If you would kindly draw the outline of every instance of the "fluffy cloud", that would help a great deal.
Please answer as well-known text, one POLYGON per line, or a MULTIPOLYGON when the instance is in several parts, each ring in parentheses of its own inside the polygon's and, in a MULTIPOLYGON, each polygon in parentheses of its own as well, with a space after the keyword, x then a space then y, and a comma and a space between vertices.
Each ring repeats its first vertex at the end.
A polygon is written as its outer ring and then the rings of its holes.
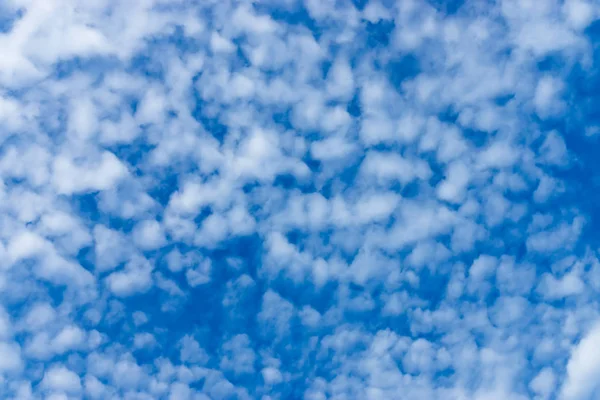
POLYGON ((565 400, 576 399, 586 399, 591 397, 593 393, 597 393, 598 383, 594 378, 600 370, 600 365, 596 354, 600 337, 600 325, 596 324, 592 328, 573 349, 566 367, 567 371, 566 378, 560 392, 560 398, 565 400))
POLYGON ((598 100, 598 3, 589 0, 493 1, 315 1, 311 0, 191 2, 182 0, 148 0, 140 2, 7 0, 0 5, 0 302, 0 397, 10 399, 286 399, 589 399, 597 397, 598 292, 600 288, 595 196, 597 161, 593 151, 600 122, 594 107, 598 100))

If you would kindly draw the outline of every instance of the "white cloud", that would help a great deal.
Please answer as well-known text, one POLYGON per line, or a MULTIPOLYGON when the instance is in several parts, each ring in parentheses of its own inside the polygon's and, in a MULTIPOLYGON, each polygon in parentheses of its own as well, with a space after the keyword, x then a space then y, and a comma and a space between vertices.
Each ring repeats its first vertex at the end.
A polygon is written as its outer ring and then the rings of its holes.
POLYGON ((141 349, 150 348, 154 347, 157 343, 155 337, 151 334, 147 332, 141 332, 143 333, 138 333, 134 335, 133 345, 135 349, 141 349))
POLYGON ((54 365, 45 372, 41 384, 45 388, 49 390, 62 391, 74 394, 81 392, 81 384, 79 376, 74 372, 64 366, 54 365))
POLYGON ((151 288, 152 284, 152 265, 145 259, 137 255, 135 258, 128 262, 122 270, 110 274, 105 280, 109 288, 116 296, 125 297, 145 292, 151 288))
POLYGON ((551 368, 544 368, 533 378, 529 385, 530 389, 543 399, 548 399, 554 391, 556 386, 556 376, 554 372, 551 368))
POLYGON ((277 369, 272 367, 268 367, 263 369, 262 369, 261 373, 264 381, 267 385, 275 385, 281 382, 283 378, 281 372, 277 369))
POLYGON ((85 389, 85 393, 93 399, 98 399, 105 395, 106 389, 105 385, 99 380, 93 376, 87 375, 85 378, 84 385, 85 389))
POLYGON ((208 360, 208 356, 205 350, 201 348, 199 344, 192 336, 186 335, 181 339, 180 344, 181 348, 180 353, 180 357, 181 361, 193 364, 205 364, 208 360))
POLYGON ((46 303, 34 303, 28 311, 23 320, 23 328, 29 330, 34 331, 43 327, 54 321, 56 317, 56 313, 54 309, 50 304, 46 303))
POLYGON ((353 213, 357 223, 362 224, 383 221, 387 219, 395 210, 400 203, 400 196, 389 192, 378 192, 380 193, 366 194, 358 199, 354 206, 353 213))
POLYGON ((568 151, 565 143, 562 137, 555 131, 551 131, 546 136, 540 148, 540 160, 549 165, 565 166, 568 162, 568 151))
POLYGON ((228 221, 220 214, 214 213, 203 219, 201 226, 200 231, 195 234, 194 243, 200 246, 213 247, 220 242, 227 238, 229 231, 228 221))
POLYGON ((8 255, 15 261, 34 256, 44 251, 50 244, 47 242, 40 236, 34 233, 27 231, 25 231, 18 234, 14 235, 8 246, 8 255))
POLYGON ((573 271, 560 278, 556 278, 549 274, 544 274, 541 278, 537 290, 544 297, 552 300, 559 299, 580 294, 585 290, 585 285, 576 272, 573 271))
POLYGON ((583 229, 584 221, 582 217, 575 217, 571 224, 565 222, 551 229, 539 232, 529 236, 526 243, 529 250, 536 252, 550 252, 557 249, 572 246, 577 241, 582 230, 583 229))
POLYGON ((80 328, 76 326, 71 325, 69 326, 65 326, 51 341, 50 345, 54 352, 61 354, 74 349, 80 348, 83 344, 85 340, 85 332, 80 328))
POLYGON ((265 332, 274 331, 277 337, 284 336, 289 329, 292 316, 294 315, 294 308, 292 304, 270 289, 263 296, 261 311, 256 318, 262 323, 266 330, 265 332))
POLYGON ((2 354, 2 357, 0 357, 0 370, 4 373, 18 372, 23 368, 24 364, 21 354, 21 350, 19 345, 15 343, 0 342, 0 354, 2 354))
POLYGON ((191 268, 186 271, 186 277, 188 284, 192 287, 194 287, 208 283, 211 279, 212 263, 210 259, 206 259, 198 262, 195 266, 191 268))
POLYGON ((67 155, 60 155, 56 157, 53 163, 53 172, 52 181, 58 193, 69 195, 79 193, 110 189, 129 174, 126 166, 112 153, 104 151, 100 154, 97 160, 90 160, 86 156, 83 163, 79 162, 67 155))
POLYGON ((567 0, 563 5, 563 12, 566 16, 567 21, 574 29, 583 30, 599 16, 598 11, 590 2, 583 0, 567 0))
POLYGON ((33 272, 40 278, 52 282, 56 284, 85 286, 93 283, 94 279, 90 273, 78 264, 62 257, 50 242, 38 235, 28 231, 23 231, 13 237, 8 247, 8 254, 13 263, 29 259, 33 259, 37 260, 33 272))
POLYGON ((496 141, 478 154, 478 161, 479 167, 484 169, 495 168, 504 168, 512 166, 518 159, 521 152, 507 141, 496 141))
POLYGON ((328 72, 326 88, 327 93, 330 98, 337 99, 349 100, 353 94, 354 90, 354 81, 353 72, 349 64, 348 60, 342 57, 338 57, 333 64, 328 72))
POLYGON ((416 179, 423 180, 429 179, 431 175, 431 171, 429 165, 425 162, 421 160, 408 160, 395 153, 369 152, 361 165, 361 173, 372 179, 375 178, 379 183, 384 184, 396 181, 396 180, 405 185, 416 179))
POLYGON ((596 324, 586 334, 581 340, 572 350, 570 358, 567 364, 567 370, 566 379, 560 390, 560 398, 566 400, 578 400, 589 399, 595 392, 598 387, 598 382, 595 378, 600 372, 600 356, 598 353, 600 337, 600 325, 596 324))
POLYGON ((350 142, 342 137, 338 136, 332 136, 323 140, 311 143, 311 153, 315 159, 326 161, 329 160, 333 160, 347 157, 356 150, 354 143, 350 142))
POLYGON ((538 203, 544 203, 554 195, 559 193, 563 191, 562 185, 556 180, 545 175, 541 179, 533 195, 534 201, 538 203))
POLYGON ((160 223, 154 220, 139 221, 134 228, 132 235, 134 243, 141 249, 146 250, 153 250, 161 247, 166 244, 166 240, 164 232, 160 223))
POLYGON ((594 328, 585 335, 589 322, 599 317, 594 301, 598 287, 596 246, 584 226, 591 208, 577 197, 575 166, 585 173, 591 164, 582 152, 596 127, 587 118, 592 95, 573 86, 573 77, 593 86, 594 22, 600 14, 591 0, 497 0, 488 11, 469 3, 460 7, 409 0, 398 3, 274 0, 252 3, 149 0, 140 2, 11 0, 0 5, 0 82, 4 88, 0 96, 0 371, 4 376, 0 391, 2 398, 276 399, 291 386, 304 398, 427 399, 583 399, 595 397, 594 328), (568 114, 569 132, 549 131, 547 127, 568 114), (214 325, 177 323, 191 318, 214 325))
POLYGON ((149 321, 149 320, 146 314, 140 311, 136 311, 132 314, 134 322, 135 326, 139 326, 143 325, 149 321))
POLYGON ((222 344, 222 348, 225 354, 221 359, 219 366, 223 370, 227 371, 232 370, 237 375, 250 374, 255 372, 255 364, 257 356, 252 348, 248 335, 244 334, 239 334, 222 344))
POLYGON ((112 380, 115 386, 125 389, 133 389, 137 388, 145 377, 143 369, 132 359, 131 355, 127 354, 120 359, 114 366, 112 373, 112 380))
POLYGON ((561 94, 564 88, 563 82, 559 79, 549 76, 543 76, 539 81, 536 88, 534 98, 534 106, 539 116, 543 118, 554 117, 554 118, 558 117, 563 110, 565 105, 560 99, 561 94))
POLYGON ((212 51, 217 52, 222 52, 229 53, 235 50, 235 45, 228 39, 222 36, 217 32, 212 32, 210 40, 210 44, 212 51))
POLYGON ((96 225, 93 230, 94 239, 95 261, 95 267, 100 271, 104 271, 112 269, 116 267, 121 263, 127 260, 131 253, 130 246, 124 235, 119 232, 108 228, 102 225, 96 225))
POLYGON ((439 199, 455 203, 460 203, 465 195, 465 191, 469 182, 471 173, 467 165, 462 162, 457 161, 450 164, 446 173, 446 179, 439 184, 437 188, 437 194, 439 199))
POLYGON ((493 275, 497 266, 497 260, 495 257, 488 255, 480 255, 472 264, 469 270, 469 286, 472 291, 476 291, 482 283, 486 279, 493 275))

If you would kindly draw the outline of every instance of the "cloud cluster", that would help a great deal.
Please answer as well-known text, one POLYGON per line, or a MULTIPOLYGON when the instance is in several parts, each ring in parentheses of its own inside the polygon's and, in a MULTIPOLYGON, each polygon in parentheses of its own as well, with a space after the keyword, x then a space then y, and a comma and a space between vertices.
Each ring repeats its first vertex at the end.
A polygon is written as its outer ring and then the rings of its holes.
POLYGON ((416 399, 591 400, 600 396, 598 349, 600 341, 600 255, 598 251, 597 160, 600 42, 600 6, 593 0, 338 1, 292 0, 277 1, 99 0, 9 0, 0 4, 0 285, 0 397, 8 399, 167 399, 171 400, 270 399, 416 399))

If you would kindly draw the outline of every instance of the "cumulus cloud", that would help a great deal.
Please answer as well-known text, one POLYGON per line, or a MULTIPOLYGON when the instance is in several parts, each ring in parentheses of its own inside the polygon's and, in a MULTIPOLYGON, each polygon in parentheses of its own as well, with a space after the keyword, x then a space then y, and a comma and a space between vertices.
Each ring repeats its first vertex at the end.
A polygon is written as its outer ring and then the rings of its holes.
POLYGON ((591 397, 598 387, 598 383, 594 378, 600 370, 600 365, 597 354, 598 342, 600 339, 600 325, 595 324, 590 330, 572 350, 567 366, 567 371, 566 378, 560 390, 560 398, 565 400, 569 399, 586 399, 591 397))
POLYGON ((41 385, 48 390, 71 393, 78 393, 81 389, 81 384, 79 376, 74 372, 63 366, 53 366, 46 371, 42 380, 41 385))
POLYGON ((56 157, 53 164, 53 183, 58 193, 68 195, 72 194, 105 190, 113 187, 116 183, 127 175, 127 169, 123 164, 113 153, 107 152, 102 152, 99 156, 99 160, 83 158, 83 162, 77 162, 67 155, 61 155, 56 157))
POLYGON ((285 399, 592 399, 600 393, 596 384, 597 294, 600 287, 595 205, 597 118, 598 3, 590 0, 496 1, 332 1, 192 2, 181 0, 147 0, 142 2, 9 0, 0 4, 0 304, 0 399, 285 399))
POLYGON ((126 264, 123 269, 112 273, 105 280, 110 290, 117 296, 129 296, 138 293, 142 293, 150 289, 152 285, 152 267, 148 261, 139 256, 126 264))

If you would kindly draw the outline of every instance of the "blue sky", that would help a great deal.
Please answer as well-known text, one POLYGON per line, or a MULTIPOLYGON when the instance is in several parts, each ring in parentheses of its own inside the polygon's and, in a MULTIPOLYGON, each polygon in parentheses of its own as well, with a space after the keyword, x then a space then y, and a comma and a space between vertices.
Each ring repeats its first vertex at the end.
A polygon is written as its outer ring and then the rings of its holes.
POLYGON ((337 400, 440 399, 447 400, 591 400, 600 398, 600 272, 598 222, 600 99, 600 6, 596 0, 398 0, 267 0, 263 1, 113 0, 7 0, 0 7, 0 399, 337 400))

